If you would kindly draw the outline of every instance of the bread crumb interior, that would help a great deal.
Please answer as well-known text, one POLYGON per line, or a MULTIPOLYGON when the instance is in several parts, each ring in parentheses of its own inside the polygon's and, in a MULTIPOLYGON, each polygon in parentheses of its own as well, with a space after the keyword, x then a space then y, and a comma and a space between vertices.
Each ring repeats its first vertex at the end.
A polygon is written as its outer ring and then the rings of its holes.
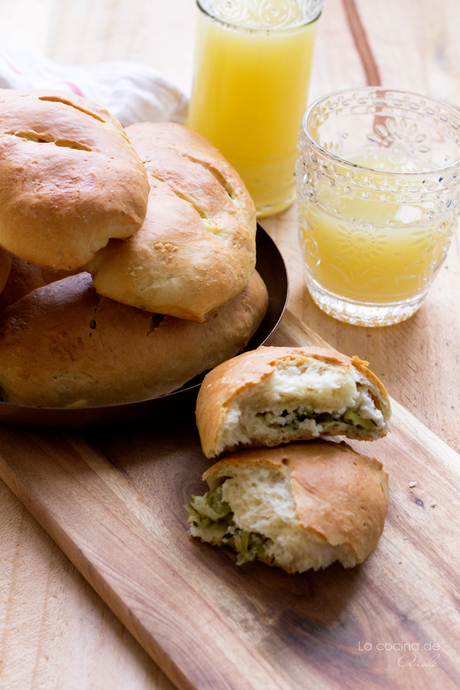
POLYGON ((304 438, 307 431, 313 439, 324 433, 342 433, 347 429, 360 426, 364 429, 380 429, 386 425, 382 412, 377 408, 367 378, 355 369, 350 370, 342 367, 334 367, 312 357, 306 360, 286 360, 277 365, 273 372, 254 387, 242 392, 229 403, 216 450, 216 455, 228 448, 234 448, 240 445, 274 445, 304 438))
MULTIPOLYGON (((324 568, 338 559, 346 568, 356 565, 356 559, 350 547, 346 545, 331 546, 322 535, 299 526, 296 517, 296 508, 288 477, 280 470, 261 467, 256 470, 252 467, 244 468, 240 467, 232 469, 232 476, 224 479, 221 488, 222 501, 230 507, 234 527, 229 527, 226 535, 237 533, 253 534, 263 540, 263 550, 259 550, 256 557, 266 562, 280 566, 290 572, 302 572, 311 568, 315 569, 324 568)), ((225 536, 211 523, 202 529, 191 521, 191 534, 206 541, 220 545, 225 544, 225 536)))

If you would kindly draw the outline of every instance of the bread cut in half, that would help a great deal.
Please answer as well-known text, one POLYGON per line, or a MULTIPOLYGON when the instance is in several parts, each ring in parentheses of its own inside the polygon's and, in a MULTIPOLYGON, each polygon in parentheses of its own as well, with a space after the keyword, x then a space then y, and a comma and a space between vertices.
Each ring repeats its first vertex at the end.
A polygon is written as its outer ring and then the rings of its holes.
POLYGON ((339 435, 362 440, 373 440, 387 434, 391 412, 389 399, 384 386, 358 357, 350 358, 331 350, 310 348, 261 347, 241 355, 216 368, 205 377, 197 401, 196 416, 203 452, 210 458, 241 446, 272 446, 296 440, 306 440, 328 435, 339 435))
POLYGON ((198 374, 218 364, 242 350, 260 325, 266 311, 268 302, 267 290, 259 274, 255 272, 244 290, 228 304, 215 311, 213 317, 204 324, 151 314, 96 295, 89 273, 80 273, 37 289, 5 309, 0 315, 0 393, 4 402, 46 407, 109 405, 143 400, 171 393, 198 374))
POLYGON ((73 270, 81 267, 112 238, 127 238, 141 227, 146 214, 149 186, 145 169, 117 119, 97 104, 79 96, 65 92, 46 90, 23 91, 0 88, 0 245, 15 255, 30 262, 56 269, 73 270))
POLYGON ((247 283, 255 267, 256 251, 255 241, 256 221, 254 204, 239 176, 218 150, 198 134, 176 123, 138 123, 127 128, 126 132, 146 167, 150 188, 147 217, 140 231, 125 241, 113 240, 85 267, 92 273, 95 287, 99 294, 144 310, 202 322, 207 319, 212 311, 235 297, 247 283))
POLYGON ((188 509, 191 535, 215 545, 231 547, 238 553, 238 565, 256 559, 282 568, 290 573, 323 568, 338 560, 347 568, 363 562, 374 549, 383 530, 388 503, 388 483, 386 474, 377 460, 356 453, 345 444, 319 440, 291 444, 274 448, 256 448, 235 453, 216 463, 202 475, 211 489, 204 497, 193 496, 188 509))

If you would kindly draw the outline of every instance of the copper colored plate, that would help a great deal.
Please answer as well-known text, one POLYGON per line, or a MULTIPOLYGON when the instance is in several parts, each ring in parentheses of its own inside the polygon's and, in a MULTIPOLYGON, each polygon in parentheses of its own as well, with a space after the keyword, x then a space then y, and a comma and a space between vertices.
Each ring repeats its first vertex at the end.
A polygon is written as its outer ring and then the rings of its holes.
MULTIPOLYGON (((185 384, 182 388, 170 394, 138 402, 113 405, 76 408, 45 408, 0 402, 0 422, 6 424, 58 428, 79 428, 102 424, 122 424, 157 419, 180 409, 183 413, 187 409, 193 410, 200 384, 204 376, 204 372, 185 384)), ((267 312, 261 325, 247 346, 246 350, 254 349, 263 344, 277 327, 286 307, 288 292, 288 284, 286 268, 280 252, 271 238, 262 227, 258 224, 257 241, 257 269, 267 286, 269 297, 269 304, 267 312)))

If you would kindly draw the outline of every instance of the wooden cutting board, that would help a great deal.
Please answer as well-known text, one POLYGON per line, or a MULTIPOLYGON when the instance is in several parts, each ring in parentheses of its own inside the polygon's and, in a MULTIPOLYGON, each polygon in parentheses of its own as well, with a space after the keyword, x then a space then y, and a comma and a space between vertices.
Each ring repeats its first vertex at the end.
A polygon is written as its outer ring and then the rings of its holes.
MULTIPOLYGON (((176 419, 135 427, 95 430, 69 434, 0 427, 0 476, 27 507, 136 638, 181 690, 334 690, 419 688, 446 690, 460 687, 459 496, 460 456, 394 401, 392 430, 388 437, 374 443, 351 443, 355 449, 377 457, 390 475, 390 504, 384 533, 375 551, 364 564, 348 571, 336 564, 323 571, 292 576, 257 563, 236 567, 232 553, 190 539, 184 507, 191 493, 203 493, 206 487, 199 479, 209 464, 201 452, 192 411, 178 411, 176 419)), ((288 312, 270 344, 326 344, 288 312)))

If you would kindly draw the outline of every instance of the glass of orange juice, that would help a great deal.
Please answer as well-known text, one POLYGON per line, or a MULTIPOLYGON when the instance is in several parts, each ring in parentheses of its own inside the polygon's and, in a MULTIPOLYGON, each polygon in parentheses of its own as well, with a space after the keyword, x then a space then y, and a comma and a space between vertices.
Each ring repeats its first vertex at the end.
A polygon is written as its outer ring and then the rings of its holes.
POLYGON ((361 326, 385 326, 405 320, 419 308, 444 260, 457 224, 460 207, 460 112, 449 106, 417 94, 380 88, 370 87, 340 91, 326 96, 313 103, 305 113, 299 135, 297 177, 300 239, 306 270, 307 285, 314 301, 325 312, 342 321, 361 326))
POLYGON ((317 20, 324 0, 197 0, 198 13, 193 84, 189 112, 188 126, 203 135, 219 149, 240 174, 255 203, 258 217, 278 213, 295 200, 295 170, 297 134, 306 105, 317 20))

